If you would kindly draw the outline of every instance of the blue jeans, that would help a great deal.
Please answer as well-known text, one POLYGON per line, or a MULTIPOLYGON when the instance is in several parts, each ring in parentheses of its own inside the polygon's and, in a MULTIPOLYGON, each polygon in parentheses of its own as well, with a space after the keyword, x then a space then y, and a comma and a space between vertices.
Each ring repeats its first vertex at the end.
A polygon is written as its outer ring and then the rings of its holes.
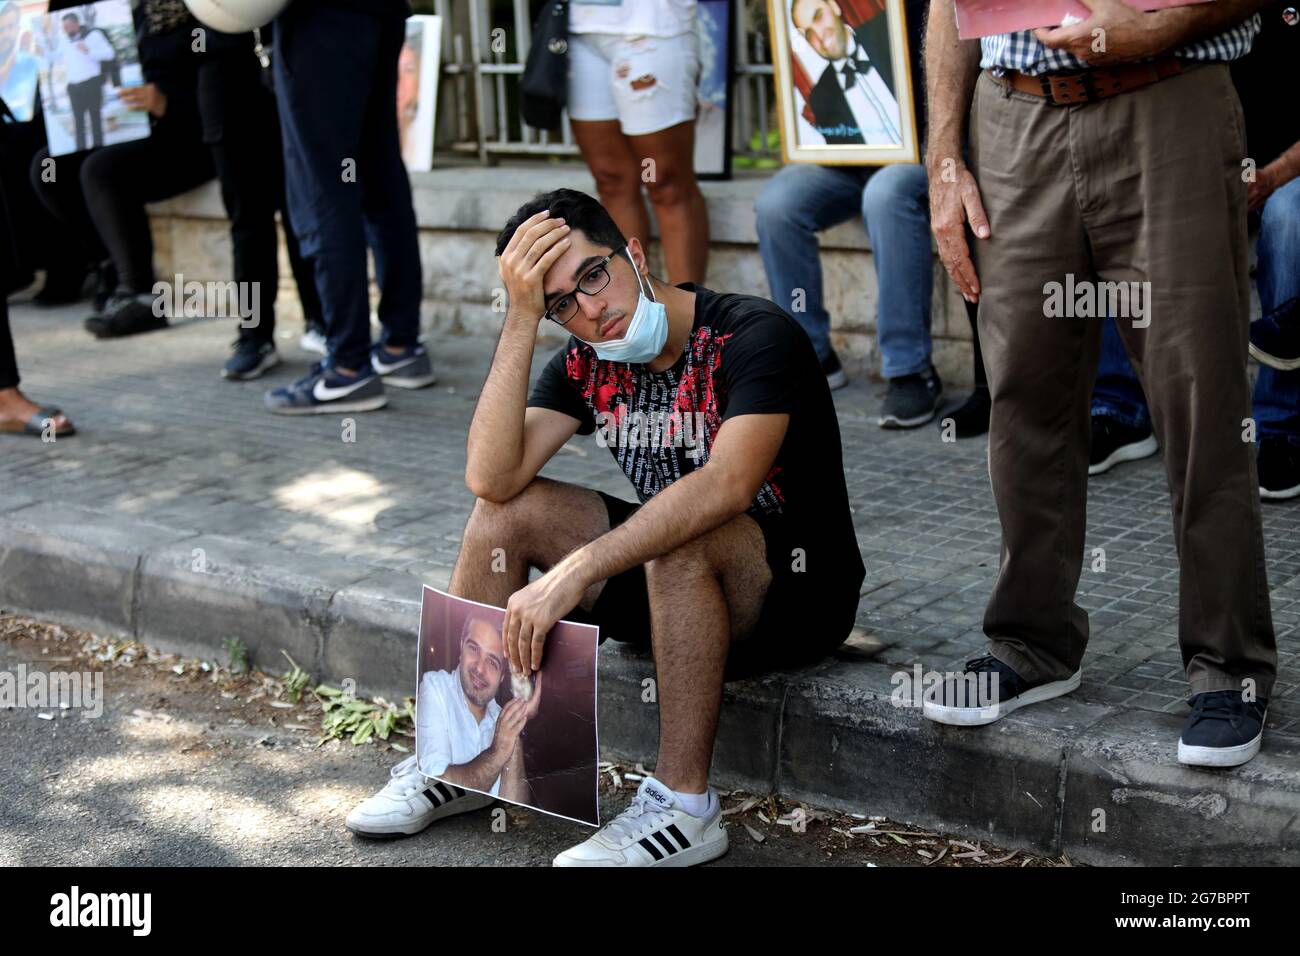
MULTIPOLYGON (((1289 300, 1300 295, 1300 178, 1278 189, 1264 204, 1256 250, 1257 259, 1256 282, 1263 314, 1268 316, 1289 300)), ((1097 378, 1092 397, 1092 414, 1112 417, 1132 427, 1150 428, 1150 417, 1145 398, 1112 319, 1106 319, 1097 378)), ((1300 445, 1300 370, 1280 371, 1262 365, 1253 393, 1253 413, 1260 437, 1282 437, 1300 445)))
POLYGON ((1151 417, 1141 386, 1131 364, 1113 318, 1103 318, 1102 342, 1096 380, 1092 394, 1091 413, 1112 418, 1129 427, 1145 430, 1151 430, 1151 417))
MULTIPOLYGON (((1263 314, 1268 316, 1289 300, 1300 295, 1300 179, 1296 179, 1274 192, 1263 206, 1257 249, 1256 281, 1263 314)), ((1254 414, 1260 436, 1284 437, 1300 445, 1300 370, 1280 371, 1262 365, 1253 395, 1254 414)))
POLYGON ((395 102, 397 61, 404 38, 405 23, 397 15, 381 16, 330 5, 294 3, 276 21, 274 80, 281 121, 285 161, 286 201, 303 256, 313 261, 331 359, 337 367, 368 370, 371 343, 367 245, 373 254, 381 299, 378 312, 386 343, 407 348, 418 342, 422 282, 416 223, 409 180, 400 152, 395 102))
POLYGON ((804 326, 821 360, 831 355, 829 316, 825 308, 817 232, 855 217, 861 211, 870 240, 878 282, 877 339, 882 358, 882 374, 888 379, 921 372, 929 367, 931 352, 931 296, 933 280, 927 181, 923 165, 898 164, 881 167, 826 167, 811 165, 787 165, 764 186, 755 203, 759 248, 773 300, 804 326))

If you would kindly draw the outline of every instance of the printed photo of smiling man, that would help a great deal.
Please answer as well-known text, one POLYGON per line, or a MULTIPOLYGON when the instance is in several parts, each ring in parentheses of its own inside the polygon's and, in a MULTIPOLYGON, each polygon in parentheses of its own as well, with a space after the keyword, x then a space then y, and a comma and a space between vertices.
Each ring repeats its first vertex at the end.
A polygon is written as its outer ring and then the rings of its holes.
POLYGON ((412 786, 446 816, 490 805, 496 798, 593 825, 598 822, 596 765, 598 760, 595 707, 597 627, 562 621, 554 628, 554 657, 546 671, 526 674, 511 667, 503 642, 504 609, 466 600, 426 587, 422 603, 419 667, 416 701, 416 754, 402 763, 413 779, 412 786))
POLYGON ((483 617, 467 615, 459 636, 459 660, 452 670, 429 670, 422 675, 417 695, 417 746, 420 770, 426 775, 525 803, 529 789, 522 761, 522 751, 514 747, 519 731, 540 705, 541 693, 536 693, 526 707, 514 707, 505 722, 501 720, 503 709, 495 698, 504 681, 508 684, 509 671, 499 628, 483 617))

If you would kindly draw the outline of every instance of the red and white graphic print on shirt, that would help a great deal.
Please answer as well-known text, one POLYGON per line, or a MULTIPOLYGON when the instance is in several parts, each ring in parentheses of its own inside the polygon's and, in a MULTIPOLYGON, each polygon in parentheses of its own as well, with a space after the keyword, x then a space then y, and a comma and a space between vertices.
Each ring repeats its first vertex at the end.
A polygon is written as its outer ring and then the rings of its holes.
MULTIPOLYGON (((722 424, 726 400, 725 381, 718 373, 731 332, 715 336, 710 326, 695 327, 684 351, 684 364, 656 374, 645 366, 599 360, 590 348, 571 346, 566 357, 566 373, 610 437, 609 448, 643 502, 682 476, 703 466, 708 460, 714 438, 722 424)), ((750 509, 765 514, 781 513, 784 497, 777 480, 781 468, 774 466, 761 486, 750 509)))

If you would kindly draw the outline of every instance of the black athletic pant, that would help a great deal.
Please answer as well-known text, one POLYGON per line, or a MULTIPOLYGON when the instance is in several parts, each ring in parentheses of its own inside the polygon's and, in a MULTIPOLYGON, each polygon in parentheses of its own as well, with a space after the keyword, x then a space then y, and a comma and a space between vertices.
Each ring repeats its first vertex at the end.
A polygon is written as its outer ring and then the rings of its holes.
POLYGON ((234 280, 240 284, 257 283, 261 316, 255 325, 240 324, 239 336, 259 342, 273 341, 279 272, 276 212, 280 211, 284 221, 287 253, 307 323, 321 324, 321 308, 311 262, 303 259, 284 204, 284 173, 279 124, 274 95, 263 83, 261 67, 253 54, 250 37, 212 34, 209 54, 199 69, 198 102, 204 132, 221 186, 223 200, 231 225, 234 280))
POLYGON ((214 178, 213 159, 196 126, 174 126, 165 122, 156 124, 150 138, 107 146, 95 151, 56 158, 53 182, 42 181, 48 150, 40 150, 32 162, 32 182, 43 202, 87 249, 95 262, 110 256, 119 274, 119 288, 134 293, 150 293, 154 284, 153 245, 145 204, 171 198, 214 178))
MULTIPOLYGON (((11 288, 21 280, 15 276, 15 270, 21 268, 17 256, 5 250, 5 254, 0 256, 0 390, 17 387, 19 378, 7 307, 7 295, 11 288)), ((7 196, 6 184, 0 180, 0 227, 6 234, 0 236, 0 241, 11 247, 16 236, 8 234, 13 231, 13 218, 7 196)))
POLYGON ((30 122, 0 124, 0 190, 4 195, 8 223, 0 224, 9 234, 5 254, 8 259, 0 293, 8 293, 31 284, 36 269, 46 269, 48 280, 52 275, 56 284, 62 281, 80 281, 84 279, 90 256, 80 243, 69 243, 65 231, 38 199, 30 181, 30 169, 33 157, 45 144, 43 119, 39 108, 30 122))
POLYGON ((20 381, 16 362, 14 345, 9 325, 9 317, 7 303, 4 297, 0 295, 0 390, 16 387, 20 381))

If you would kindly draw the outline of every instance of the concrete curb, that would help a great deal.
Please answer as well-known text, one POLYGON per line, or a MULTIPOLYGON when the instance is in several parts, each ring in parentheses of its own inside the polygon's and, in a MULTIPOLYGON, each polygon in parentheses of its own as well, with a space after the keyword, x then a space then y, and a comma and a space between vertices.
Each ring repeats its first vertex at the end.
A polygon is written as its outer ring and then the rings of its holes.
MULTIPOLYGON (((960 729, 930 724, 912 707, 898 707, 891 698, 897 666, 881 662, 832 658, 813 668, 731 683, 726 689, 714 760, 714 782, 859 812, 875 814, 1098 864, 1300 864, 1300 738, 1272 733, 1260 757, 1233 772, 1193 772, 1177 766, 1174 750, 1182 720, 1172 715, 1112 708, 1072 697, 1020 712, 988 728, 960 729)), ((284 669, 281 649, 322 680, 355 679, 360 693, 398 697, 411 694, 421 579, 342 560, 254 547, 243 541, 11 497, 0 509, 0 607, 105 633, 122 633, 169 651, 224 661, 226 639, 236 635, 246 644, 252 664, 277 673, 284 669)), ((613 757, 653 762, 657 742, 657 710, 645 681, 655 673, 649 657, 608 642, 600 654, 600 726, 604 750, 613 757)))

